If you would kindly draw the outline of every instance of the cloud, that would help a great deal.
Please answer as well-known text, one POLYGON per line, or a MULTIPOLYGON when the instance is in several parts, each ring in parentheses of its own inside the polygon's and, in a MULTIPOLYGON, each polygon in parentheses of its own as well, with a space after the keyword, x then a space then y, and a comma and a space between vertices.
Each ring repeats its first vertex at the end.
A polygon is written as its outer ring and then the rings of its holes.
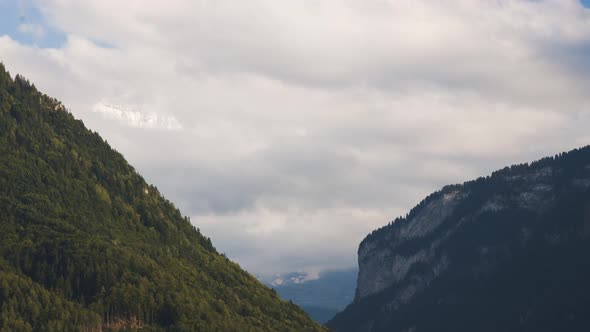
POLYGON ((0 36, 0 57, 11 71, 24 74, 45 92, 62 100, 72 112, 104 137, 202 229, 219 248, 254 273, 272 273, 299 270, 313 271, 354 265, 357 244, 368 232, 404 213, 426 195, 446 184, 468 180, 509 164, 527 161, 589 143, 586 124, 590 122, 590 71, 590 11, 576 1, 366 1, 351 0, 289 1, 252 0, 245 4, 227 1, 93 2, 58 0, 39 3, 37 8, 51 27, 61 30, 67 37, 61 48, 42 48, 25 45, 8 36, 0 36))
POLYGON ((24 23, 22 23, 18 25, 18 30, 22 33, 27 34, 31 34, 34 38, 38 39, 42 38, 45 34, 46 32, 44 28, 40 25, 36 24, 24 23))
POLYGON ((158 114, 151 112, 144 112, 132 106, 115 105, 101 102, 94 105, 93 110, 95 112, 103 114, 107 118, 119 120, 123 123, 132 127, 143 128, 151 128, 149 129, 160 128, 170 130, 180 130, 182 128, 178 121, 173 117, 159 116, 158 114))

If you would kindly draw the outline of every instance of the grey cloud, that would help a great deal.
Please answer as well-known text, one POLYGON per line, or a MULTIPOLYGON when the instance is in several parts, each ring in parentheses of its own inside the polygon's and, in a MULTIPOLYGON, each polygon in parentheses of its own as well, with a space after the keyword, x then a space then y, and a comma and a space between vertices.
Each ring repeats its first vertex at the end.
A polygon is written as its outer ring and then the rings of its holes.
POLYGON ((5 35, 0 37, 0 58, 13 73, 22 73, 47 93, 64 101, 74 114, 99 133, 213 239, 216 246, 256 274, 306 269, 317 270, 354 265, 357 243, 373 229, 406 212, 424 196, 448 183, 463 182, 515 162, 524 162, 590 142, 586 124, 590 122, 587 48, 590 42, 590 13, 575 1, 361 1, 351 0, 230 2, 173 0, 163 3, 48 1, 39 5, 53 26, 69 35, 62 49, 42 49, 21 45, 5 35), (92 108, 100 102, 120 105, 125 109, 140 105, 141 111, 178 122, 177 130, 165 130, 158 126, 139 126, 94 112, 92 108), (112 48, 91 42, 100 39, 112 48))

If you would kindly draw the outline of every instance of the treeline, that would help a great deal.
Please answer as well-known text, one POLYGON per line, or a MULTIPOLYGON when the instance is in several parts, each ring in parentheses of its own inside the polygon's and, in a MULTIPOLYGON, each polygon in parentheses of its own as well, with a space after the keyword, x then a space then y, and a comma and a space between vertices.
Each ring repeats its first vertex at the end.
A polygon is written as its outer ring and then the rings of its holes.
MULTIPOLYGON (((527 175, 546 169, 547 174, 542 175, 549 177, 546 181, 559 190, 571 185, 571 181, 577 177, 582 178, 586 177, 586 173, 590 166, 590 145, 565 152, 559 153, 554 156, 546 157, 532 162, 512 165, 493 172, 490 176, 481 177, 461 184, 447 185, 440 190, 433 192, 421 201, 404 216, 399 216, 385 225, 373 231, 362 240, 361 244, 372 241, 385 239, 388 234, 393 228, 397 229, 412 219, 425 207, 431 202, 450 192, 461 191, 472 196, 469 201, 481 203, 476 198, 486 199, 488 193, 495 192, 499 193, 512 191, 519 185, 519 181, 507 182, 506 178, 511 176, 519 178, 522 183, 527 175)), ((474 202, 471 206, 478 206, 474 202)))
POLYGON ((265 287, 254 278, 215 250, 210 239, 201 234, 155 187, 147 184, 125 160, 95 133, 88 130, 57 101, 39 92, 25 79, 17 75, 14 81, 0 64, 0 258, 0 331, 58 331, 126 328, 146 330, 215 331, 312 331, 324 329, 311 321, 303 311, 291 303, 282 301, 274 291, 265 287))

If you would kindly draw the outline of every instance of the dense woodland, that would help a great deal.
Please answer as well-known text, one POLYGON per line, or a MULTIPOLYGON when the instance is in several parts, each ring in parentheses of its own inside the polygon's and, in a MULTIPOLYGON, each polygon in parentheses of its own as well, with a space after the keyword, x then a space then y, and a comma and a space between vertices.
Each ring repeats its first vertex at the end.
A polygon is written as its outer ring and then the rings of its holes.
POLYGON ((281 300, 276 292, 264 286, 237 265, 218 253, 210 241, 170 202, 160 195, 157 188, 148 184, 133 168, 96 133, 87 130, 81 120, 76 120, 61 103, 37 91, 34 85, 18 75, 13 80, 0 63, 0 331, 95 331, 99 330, 194 331, 323 331, 323 327, 316 324, 296 305, 281 300))
POLYGON ((459 185, 448 186, 428 196, 406 215, 371 233, 360 243, 382 251, 387 258, 408 257, 418 252, 431 250, 434 260, 444 257, 448 265, 437 277, 420 284, 434 273, 431 265, 421 262, 411 265, 404 279, 381 291, 356 301, 327 324, 336 331, 416 331, 588 331, 590 327, 590 181, 590 146, 533 162, 507 167, 485 177, 459 185), (463 197, 448 217, 430 233, 404 241, 396 236, 403 227, 415 221, 416 216, 432 202, 451 192, 460 192, 463 197), (489 202, 495 202, 496 206, 489 209, 489 202), (406 296, 409 288, 413 296, 406 296))

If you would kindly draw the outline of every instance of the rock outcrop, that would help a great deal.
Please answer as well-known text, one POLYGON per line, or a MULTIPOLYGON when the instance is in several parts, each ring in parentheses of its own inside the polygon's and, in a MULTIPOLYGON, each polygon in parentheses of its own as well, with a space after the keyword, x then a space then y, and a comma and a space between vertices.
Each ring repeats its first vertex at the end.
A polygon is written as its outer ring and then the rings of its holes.
POLYGON ((360 244, 358 252, 359 272, 354 302, 330 322, 329 326, 338 331, 526 330, 538 330, 590 328, 590 315, 585 315, 590 303, 590 288, 581 278, 590 276, 590 242, 590 148, 588 147, 532 163, 508 167, 489 176, 459 185, 448 186, 426 198, 407 215, 368 235, 360 244))

